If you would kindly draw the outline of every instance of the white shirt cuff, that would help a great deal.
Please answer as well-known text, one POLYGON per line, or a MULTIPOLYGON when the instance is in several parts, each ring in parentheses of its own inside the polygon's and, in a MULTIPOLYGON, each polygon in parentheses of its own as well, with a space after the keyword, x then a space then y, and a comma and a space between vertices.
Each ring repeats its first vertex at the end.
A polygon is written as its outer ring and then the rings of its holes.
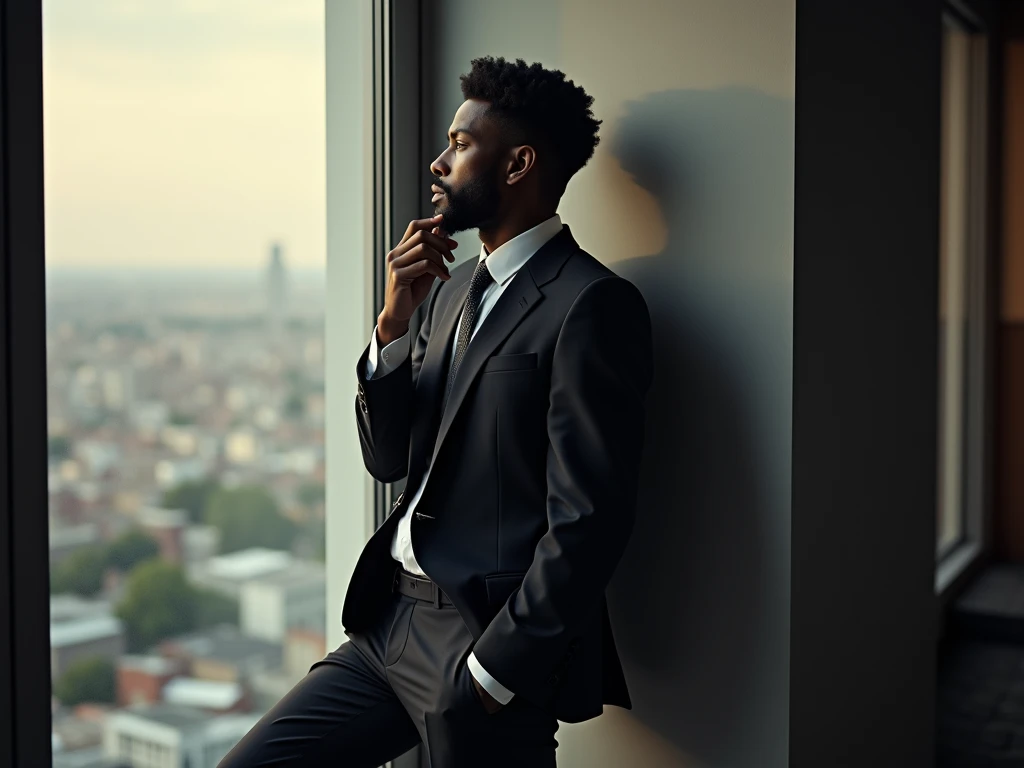
POLYGON ((477 659, 474 653, 470 653, 467 664, 473 676, 488 693, 496 700, 503 705, 507 705, 514 695, 487 673, 477 659))
POLYGON ((400 366, 410 353, 410 331, 386 345, 383 350, 379 349, 377 341, 377 329, 376 325, 371 335, 370 349, 366 364, 366 379, 381 378, 400 366))

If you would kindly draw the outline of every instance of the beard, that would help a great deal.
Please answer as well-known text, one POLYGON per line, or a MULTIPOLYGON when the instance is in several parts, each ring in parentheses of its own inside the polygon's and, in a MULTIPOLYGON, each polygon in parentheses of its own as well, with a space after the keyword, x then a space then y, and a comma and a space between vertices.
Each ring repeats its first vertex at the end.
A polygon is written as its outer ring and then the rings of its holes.
POLYGON ((500 205, 500 198, 496 178, 496 166, 489 172, 484 172, 458 189, 454 189, 437 179, 433 182, 445 192, 445 198, 435 205, 435 214, 443 214, 444 218, 441 227, 448 235, 486 225, 496 218, 500 205))

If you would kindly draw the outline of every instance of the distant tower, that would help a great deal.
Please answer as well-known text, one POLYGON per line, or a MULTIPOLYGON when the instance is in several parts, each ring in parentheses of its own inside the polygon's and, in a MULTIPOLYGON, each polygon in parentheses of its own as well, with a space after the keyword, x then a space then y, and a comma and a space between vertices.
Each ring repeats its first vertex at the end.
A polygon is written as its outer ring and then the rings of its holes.
POLYGON ((279 337, 283 332, 287 311, 287 296, 286 273, 283 258, 283 250, 280 243, 273 242, 270 249, 270 259, 267 271, 267 316, 270 333, 279 337))

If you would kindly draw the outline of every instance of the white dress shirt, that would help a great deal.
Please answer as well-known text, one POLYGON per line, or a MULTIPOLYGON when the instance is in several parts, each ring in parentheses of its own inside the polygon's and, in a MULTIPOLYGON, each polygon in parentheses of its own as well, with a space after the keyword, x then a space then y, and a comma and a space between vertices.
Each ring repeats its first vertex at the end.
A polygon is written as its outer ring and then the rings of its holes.
MULTIPOLYGON (((515 274, 542 246, 561 231, 563 225, 558 214, 516 236, 488 255, 485 247, 481 245, 479 261, 484 261, 494 280, 484 291, 471 332, 470 343, 486 317, 515 274)), ((389 343, 381 351, 377 342, 376 326, 372 335, 366 367, 366 379, 379 378, 398 368, 410 353, 411 340, 409 332, 389 343)), ((430 471, 429 466, 398 524, 391 544, 391 554, 407 571, 426 576, 415 559, 411 543, 411 516, 424 490, 430 471)), ((478 682, 500 703, 507 704, 514 695, 489 675, 471 652, 468 662, 470 670, 478 682)), ((452 349, 449 361, 453 360, 462 318, 461 314, 451 343, 452 349)))

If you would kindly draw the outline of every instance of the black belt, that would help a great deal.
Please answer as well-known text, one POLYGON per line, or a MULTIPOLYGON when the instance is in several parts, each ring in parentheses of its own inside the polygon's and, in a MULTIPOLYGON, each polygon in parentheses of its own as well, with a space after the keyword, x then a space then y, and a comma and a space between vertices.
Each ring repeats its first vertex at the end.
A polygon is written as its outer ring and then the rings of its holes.
POLYGON ((393 584, 393 591, 427 602, 432 603, 435 607, 452 606, 452 602, 435 583, 426 577, 417 575, 407 571, 400 567, 396 568, 393 584))

